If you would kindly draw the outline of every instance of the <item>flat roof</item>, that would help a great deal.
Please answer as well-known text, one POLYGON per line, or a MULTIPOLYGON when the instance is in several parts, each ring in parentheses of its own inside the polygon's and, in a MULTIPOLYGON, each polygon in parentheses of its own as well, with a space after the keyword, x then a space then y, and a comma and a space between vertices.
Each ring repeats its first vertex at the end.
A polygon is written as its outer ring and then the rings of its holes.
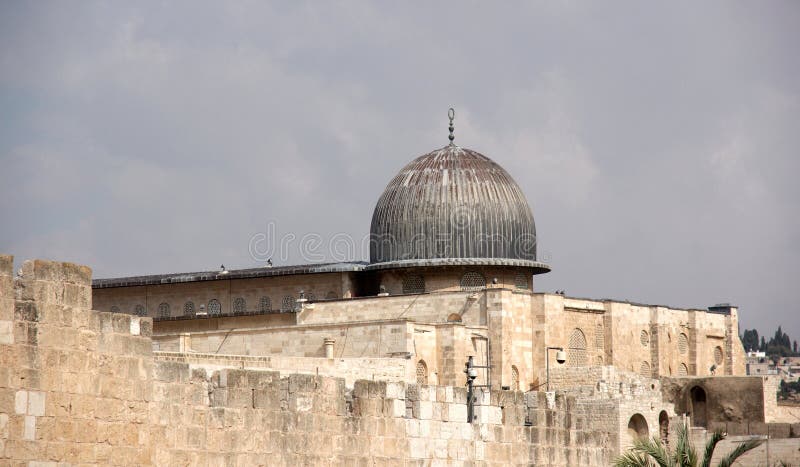
POLYGON ((255 278, 304 274, 351 272, 362 271, 368 263, 364 262, 339 262, 335 263, 324 263, 300 265, 269 267, 263 267, 233 270, 228 270, 226 274, 218 270, 197 272, 164 274, 94 279, 92 285, 93 289, 168 284, 205 281, 255 278))

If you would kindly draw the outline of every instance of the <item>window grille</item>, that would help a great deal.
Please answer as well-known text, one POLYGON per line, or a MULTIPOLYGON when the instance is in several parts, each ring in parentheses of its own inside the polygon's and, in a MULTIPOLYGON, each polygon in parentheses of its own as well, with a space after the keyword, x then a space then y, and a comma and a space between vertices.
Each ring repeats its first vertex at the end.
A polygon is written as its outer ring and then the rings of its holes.
POLYGON ((402 282, 402 290, 404 294, 419 294, 425 292, 425 282, 423 276, 415 274, 411 274, 403 277, 402 282))
POLYGON ((164 302, 159 305, 158 310, 158 317, 161 318, 169 318, 170 316, 170 307, 168 303, 164 302))
POLYGON ((211 316, 220 316, 222 312, 222 309, 221 304, 217 299, 213 299, 209 301, 208 306, 208 315, 211 316))
POLYGON ((422 385, 428 385, 428 371, 427 366, 424 360, 419 360, 416 366, 416 374, 417 384, 422 385))
POLYGON ((260 311, 264 312, 268 312, 271 311, 271 299, 267 296, 263 296, 260 298, 259 307, 260 311))
POLYGON ((137 316, 146 316, 146 311, 143 305, 136 305, 134 311, 137 316))
POLYGON ((578 367, 587 366, 588 362, 586 348, 586 340, 585 335, 582 330, 577 328, 572 331, 569 341, 567 356, 567 361, 569 366, 580 366, 578 367))
POLYGON ((183 311, 184 316, 192 317, 196 316, 195 307, 194 303, 192 301, 188 301, 184 304, 183 311))
POLYGON ((238 298, 234 299, 233 305, 233 309, 234 313, 244 313, 246 310, 246 302, 244 298, 242 297, 236 297, 238 298))
POLYGON ((465 273, 462 277, 460 282, 460 286, 462 291, 474 291, 483 290, 486 286, 486 281, 483 275, 479 273, 474 271, 470 271, 465 273))

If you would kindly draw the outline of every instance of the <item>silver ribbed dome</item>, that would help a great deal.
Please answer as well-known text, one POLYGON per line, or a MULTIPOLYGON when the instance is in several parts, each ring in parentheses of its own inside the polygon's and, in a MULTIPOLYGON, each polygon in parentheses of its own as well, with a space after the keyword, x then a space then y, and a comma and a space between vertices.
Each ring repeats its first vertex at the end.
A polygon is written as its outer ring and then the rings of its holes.
POLYGON ((535 268, 534 273, 549 271, 549 267, 536 261, 536 233, 532 212, 520 188, 503 168, 480 153, 451 145, 417 158, 406 166, 390 181, 375 208, 371 225, 370 269, 410 266, 443 265, 507 265, 535 268))

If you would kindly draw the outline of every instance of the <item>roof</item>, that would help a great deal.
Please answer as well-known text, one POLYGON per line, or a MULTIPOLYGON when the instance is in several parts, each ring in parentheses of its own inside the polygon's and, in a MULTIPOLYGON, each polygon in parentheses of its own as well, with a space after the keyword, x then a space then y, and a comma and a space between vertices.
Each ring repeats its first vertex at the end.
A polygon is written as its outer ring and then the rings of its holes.
POLYGON ((256 278, 305 274, 351 272, 362 271, 367 263, 363 262, 339 262, 337 263, 324 263, 274 267, 264 267, 234 270, 230 270, 225 275, 218 270, 210 271, 166 274, 94 279, 91 284, 94 289, 106 288, 168 284, 205 281, 256 278))

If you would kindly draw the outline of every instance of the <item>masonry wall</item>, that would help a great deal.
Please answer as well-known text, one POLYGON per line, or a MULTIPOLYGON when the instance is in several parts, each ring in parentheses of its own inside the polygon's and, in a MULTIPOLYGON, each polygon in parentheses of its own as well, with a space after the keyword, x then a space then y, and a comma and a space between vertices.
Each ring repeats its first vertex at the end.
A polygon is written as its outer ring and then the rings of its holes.
MULTIPOLYGON (((498 391, 480 395, 474 424, 467 421, 466 389, 356 380, 351 392, 343 379, 311 375, 281 376, 281 372, 219 368, 220 360, 204 362, 152 356, 151 319, 116 313, 91 311, 90 269, 70 264, 41 261, 25 262, 22 277, 12 280, 10 256, 0 256, 0 408, 0 463, 15 465, 323 465, 531 465, 607 465, 613 452, 606 442, 610 435, 595 428, 589 419, 589 412, 573 399, 562 396, 550 399, 544 394, 498 391)), ((457 332, 464 332, 464 326, 451 326, 457 332)))

